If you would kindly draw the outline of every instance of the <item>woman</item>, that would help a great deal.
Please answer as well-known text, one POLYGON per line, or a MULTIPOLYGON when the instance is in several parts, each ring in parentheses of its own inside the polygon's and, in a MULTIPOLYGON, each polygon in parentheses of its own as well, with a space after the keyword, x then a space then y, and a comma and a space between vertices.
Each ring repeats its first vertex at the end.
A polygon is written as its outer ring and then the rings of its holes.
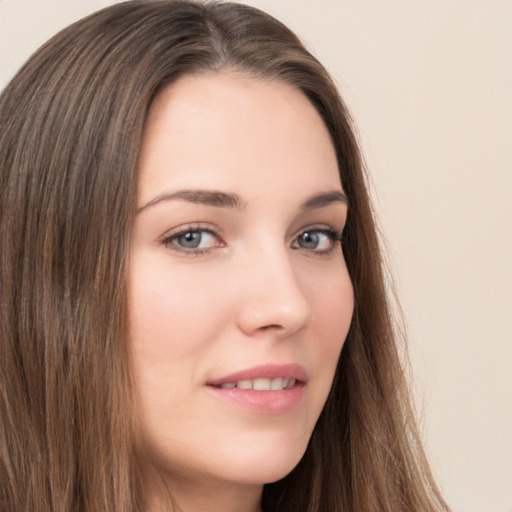
POLYGON ((286 27, 262 12, 242 5, 157 0, 114 5, 68 27, 39 50, 8 85, 0 100, 2 131, 0 137, 1 339, 4 362, 0 371, 1 510, 49 510, 318 511, 374 511, 447 510, 428 469, 412 414, 385 291, 382 263, 359 152, 348 114, 328 74, 286 27))

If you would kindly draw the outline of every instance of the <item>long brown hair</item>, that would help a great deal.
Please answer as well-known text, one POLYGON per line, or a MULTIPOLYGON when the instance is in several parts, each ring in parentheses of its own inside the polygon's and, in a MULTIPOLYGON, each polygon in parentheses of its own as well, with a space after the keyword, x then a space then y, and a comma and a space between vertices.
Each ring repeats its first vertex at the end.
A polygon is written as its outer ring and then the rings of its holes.
POLYGON ((137 162, 147 110, 157 91, 184 74, 220 72, 232 68, 258 77, 284 80, 301 90, 318 110, 329 131, 337 153, 341 181, 351 203, 344 241, 344 253, 355 291, 355 314, 339 363, 333 387, 301 463, 281 481, 265 485, 261 506, 265 512, 398 512, 448 510, 435 485, 422 450, 410 403, 385 287, 383 265, 360 154, 348 113, 326 70, 284 25, 252 7, 227 3, 200 3, 184 0, 153 0, 121 3, 98 12, 65 29, 43 46, 14 77, 0 98, 0 350, 0 511, 139 511, 143 507, 133 440, 137 430, 127 344, 126 291, 128 249, 136 202, 137 162))

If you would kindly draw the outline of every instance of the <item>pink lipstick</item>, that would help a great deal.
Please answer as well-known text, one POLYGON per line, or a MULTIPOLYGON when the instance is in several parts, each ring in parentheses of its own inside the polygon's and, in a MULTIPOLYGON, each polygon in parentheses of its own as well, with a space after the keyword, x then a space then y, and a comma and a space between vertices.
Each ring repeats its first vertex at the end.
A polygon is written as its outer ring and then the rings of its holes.
POLYGON ((301 365, 295 364, 280 365, 270 364, 262 365, 240 371, 212 380, 207 383, 208 390, 221 399, 251 410, 255 412, 266 414, 277 414, 285 412, 299 404, 303 396, 308 374, 301 365))

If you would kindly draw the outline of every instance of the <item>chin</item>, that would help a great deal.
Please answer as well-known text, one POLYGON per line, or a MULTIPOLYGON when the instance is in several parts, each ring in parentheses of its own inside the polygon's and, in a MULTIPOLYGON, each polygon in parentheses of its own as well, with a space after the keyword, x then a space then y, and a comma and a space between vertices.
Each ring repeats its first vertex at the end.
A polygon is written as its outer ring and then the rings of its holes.
POLYGON ((308 444, 307 440, 300 442, 296 441, 292 442, 280 442, 275 444, 260 442, 256 442, 250 446, 238 449, 232 452, 233 456, 228 458, 226 454, 224 467, 225 479, 249 485, 271 483, 280 480, 290 473, 296 466, 303 456, 308 444))
POLYGON ((211 437, 204 443, 194 449, 186 449, 182 444, 182 449, 176 449, 176 444, 172 443, 174 448, 171 453, 170 446, 160 446, 152 452, 151 459, 162 472, 174 478, 207 482, 223 482, 227 484, 257 486, 277 481, 283 478, 292 471, 301 459, 308 445, 309 435, 297 436, 290 432, 286 435, 261 431, 254 431, 249 434, 221 438, 217 436, 211 437), (190 453, 196 454, 191 458, 190 453))

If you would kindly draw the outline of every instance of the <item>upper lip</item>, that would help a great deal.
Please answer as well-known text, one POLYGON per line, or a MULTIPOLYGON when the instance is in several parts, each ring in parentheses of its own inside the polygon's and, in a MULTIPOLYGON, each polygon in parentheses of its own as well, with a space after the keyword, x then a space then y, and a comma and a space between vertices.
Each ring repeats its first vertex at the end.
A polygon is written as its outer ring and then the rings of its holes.
POLYGON ((263 378, 272 379, 281 378, 294 379, 300 382, 307 382, 307 373, 302 365, 294 363, 281 365, 277 364, 268 364, 260 365, 250 368, 238 371, 228 375, 208 381, 207 385, 215 386, 219 386, 223 384, 245 380, 252 380, 258 378, 263 378))

